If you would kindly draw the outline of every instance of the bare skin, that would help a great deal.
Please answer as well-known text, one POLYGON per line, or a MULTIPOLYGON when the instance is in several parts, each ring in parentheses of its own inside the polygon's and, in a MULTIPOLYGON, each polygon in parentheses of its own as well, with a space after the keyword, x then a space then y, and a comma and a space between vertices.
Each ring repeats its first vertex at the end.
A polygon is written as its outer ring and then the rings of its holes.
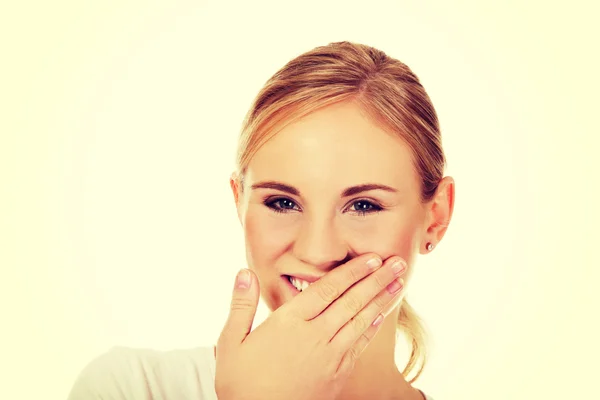
MULTIPOLYGON (((258 278, 261 296, 272 312, 294 299, 294 294, 284 283, 282 275, 306 274, 316 276, 328 274, 355 258, 368 253, 378 254, 384 261, 395 255, 405 260, 409 268, 403 275, 404 287, 408 286, 417 254, 425 254, 428 241, 437 245, 443 238, 452 215, 454 200, 454 180, 448 176, 442 180, 433 199, 425 204, 420 201, 420 183, 410 149, 400 138, 386 132, 369 120, 355 104, 340 103, 317 111, 286 127, 259 149, 249 164, 242 191, 238 177, 232 176, 231 185, 239 218, 245 234, 248 266, 258 278), (373 188, 343 196, 345 189, 365 184, 383 185, 387 189, 373 188)), ((405 380, 394 361, 396 323, 400 304, 405 293, 405 289, 392 298, 381 311, 386 317, 378 332, 361 353, 336 398, 341 400, 392 399, 422 400, 422 395, 405 380)))
POLYGON ((397 284, 397 290, 402 290, 401 275, 407 270, 399 257, 391 257, 382 265, 379 257, 373 258, 374 254, 367 254, 353 259, 324 276, 302 292, 295 292, 294 298, 271 313, 265 321, 250 333, 250 327, 258 304, 259 284, 253 273, 248 272, 250 287, 245 290, 239 287, 234 290, 229 317, 218 341, 217 350, 215 389, 220 400, 325 400, 338 399, 359 356, 381 327, 372 324, 383 308, 394 296, 396 292, 390 282, 397 284), (373 266, 368 260, 379 260, 373 266))

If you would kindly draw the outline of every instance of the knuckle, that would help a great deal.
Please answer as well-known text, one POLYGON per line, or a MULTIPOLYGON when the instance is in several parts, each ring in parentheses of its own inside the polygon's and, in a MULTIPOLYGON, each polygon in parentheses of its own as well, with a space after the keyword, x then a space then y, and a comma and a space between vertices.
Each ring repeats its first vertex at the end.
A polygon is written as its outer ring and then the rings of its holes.
POLYGON ((359 281, 363 276, 363 267, 362 269, 359 265, 355 266, 349 270, 349 278, 352 284, 353 283, 359 281))
POLYGON ((363 332, 365 331, 367 327, 367 323, 363 316, 359 315, 357 315, 352 319, 352 323, 353 327, 356 332, 363 332))
POLYGON ((382 274, 374 274, 374 279, 376 283, 376 284, 380 291, 384 289, 387 285, 386 281, 385 281, 381 275, 382 274))
POLYGON ((342 378, 347 378, 353 369, 356 361, 356 356, 353 349, 349 349, 344 356, 343 360, 341 362, 337 371, 336 370, 335 378, 338 379, 342 378))
POLYGON ((239 297, 241 298, 233 298, 231 302, 231 310, 246 310, 252 307, 253 307, 253 302, 251 299, 247 298, 239 297))
POLYGON ((335 379, 335 374, 339 367, 343 359, 344 354, 341 350, 333 349, 326 347, 324 348, 330 351, 325 354, 329 355, 322 359, 326 360, 322 370, 324 376, 326 381, 331 381, 332 383, 335 379))
POLYGON ((347 295, 343 297, 343 302, 346 309, 351 312, 351 313, 356 314, 361 310, 363 306, 361 302, 354 296, 350 294, 347 295))
POLYGON ((366 331, 364 331, 359 339, 360 342, 366 346, 371 340, 371 339, 368 335, 366 331))
POLYGON ((339 295, 339 291, 336 286, 328 282, 322 282, 318 285, 318 289, 317 291, 319 295, 326 303, 330 303, 334 301, 339 295))
POLYGON ((348 354, 348 360, 351 366, 352 365, 358 360, 359 355, 357 349, 354 347, 353 347, 349 349, 348 354))
POLYGON ((373 302, 379 310, 380 309, 387 305, 388 301, 382 296, 377 296, 373 301, 373 302))

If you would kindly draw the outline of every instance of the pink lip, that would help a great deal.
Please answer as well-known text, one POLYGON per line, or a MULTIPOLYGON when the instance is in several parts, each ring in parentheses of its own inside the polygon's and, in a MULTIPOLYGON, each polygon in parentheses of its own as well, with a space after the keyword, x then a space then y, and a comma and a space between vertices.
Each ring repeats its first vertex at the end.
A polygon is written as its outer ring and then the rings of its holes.
POLYGON ((312 276, 300 274, 288 274, 293 277, 298 278, 305 281, 309 283, 312 283, 322 278, 323 277, 312 276))

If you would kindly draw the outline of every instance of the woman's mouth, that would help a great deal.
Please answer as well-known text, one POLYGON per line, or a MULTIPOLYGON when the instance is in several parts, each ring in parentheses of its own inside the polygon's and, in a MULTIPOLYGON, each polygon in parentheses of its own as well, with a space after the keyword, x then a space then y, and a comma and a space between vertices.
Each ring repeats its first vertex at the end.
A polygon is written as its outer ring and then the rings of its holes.
POLYGON ((299 278, 294 277, 287 275, 283 275, 283 277, 287 283, 287 285, 295 292, 293 293, 298 293, 306 289, 311 283, 308 282, 299 278))

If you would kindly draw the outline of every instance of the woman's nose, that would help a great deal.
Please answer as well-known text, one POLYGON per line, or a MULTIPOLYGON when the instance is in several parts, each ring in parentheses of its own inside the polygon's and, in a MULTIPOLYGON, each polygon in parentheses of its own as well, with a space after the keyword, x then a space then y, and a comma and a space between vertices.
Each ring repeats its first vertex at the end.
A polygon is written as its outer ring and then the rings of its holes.
POLYGON ((347 257, 348 247, 344 241, 340 232, 333 219, 306 219, 302 225, 294 242, 293 251, 295 257, 305 263, 323 270, 329 270, 340 264, 347 257))

